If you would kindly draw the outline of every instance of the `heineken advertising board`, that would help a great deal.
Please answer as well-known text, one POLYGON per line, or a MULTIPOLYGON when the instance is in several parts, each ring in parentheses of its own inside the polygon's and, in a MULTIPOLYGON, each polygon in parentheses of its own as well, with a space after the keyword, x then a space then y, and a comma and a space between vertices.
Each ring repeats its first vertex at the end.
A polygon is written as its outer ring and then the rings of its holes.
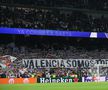
POLYGON ((75 82, 79 82, 81 80, 77 78, 65 78, 59 77, 61 78, 38 78, 37 81, 39 83, 66 83, 75 82))

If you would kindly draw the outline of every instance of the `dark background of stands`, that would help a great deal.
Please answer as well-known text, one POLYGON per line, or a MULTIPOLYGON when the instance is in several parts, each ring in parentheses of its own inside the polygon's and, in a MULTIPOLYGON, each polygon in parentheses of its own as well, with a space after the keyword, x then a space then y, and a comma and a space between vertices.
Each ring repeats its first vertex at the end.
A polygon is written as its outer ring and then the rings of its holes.
POLYGON ((17 4, 24 5, 37 6, 52 7, 66 7, 75 8, 86 9, 101 10, 108 10, 108 0, 0 0, 1 3, 8 4, 17 4))
POLYGON ((45 29, 64 30, 68 30, 85 31, 89 31, 104 32, 108 32, 108 11, 107 13, 108 7, 108 1, 106 0, 25 0, 0 0, 0 20, 1 18, 0 25, 2 27, 13 27, 22 28, 45 29))
MULTIPOLYGON (((22 28, 43 29, 64 30, 71 31, 75 30, 76 31, 81 31, 102 32, 108 32, 108 0, 0 0, 0 27, 22 28)), ((75 59, 108 59, 108 44, 107 39, 99 39, 79 38, 57 37, 36 36, 22 35, 0 35, 0 58, 5 55, 11 55, 17 57, 17 60, 16 60, 8 65, 8 68, 4 69, 0 66, 0 77, 5 76, 5 78, 8 77, 12 78, 15 77, 20 78, 18 77, 23 77, 27 78, 32 77, 33 74, 35 78, 40 72, 41 74, 40 78, 41 77, 49 77, 54 74, 58 77, 63 77, 67 75, 74 74, 78 74, 76 75, 82 74, 79 76, 86 76, 90 74, 89 69, 91 68, 87 68, 81 69, 79 67, 75 69, 73 68, 68 69, 60 68, 47 70, 46 68, 29 69, 24 67, 22 64, 22 60, 23 58, 27 59, 38 58, 43 58, 58 59, 62 58, 66 59, 70 58, 75 59)), ((102 72, 104 76, 108 73, 108 68, 104 68, 100 71, 102 72)))

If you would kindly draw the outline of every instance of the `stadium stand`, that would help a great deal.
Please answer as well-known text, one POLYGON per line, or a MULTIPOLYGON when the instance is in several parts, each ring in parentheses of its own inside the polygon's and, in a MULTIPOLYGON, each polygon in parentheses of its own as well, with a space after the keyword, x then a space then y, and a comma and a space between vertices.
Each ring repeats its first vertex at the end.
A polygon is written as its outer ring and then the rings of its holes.
MULTIPOLYGON (((92 39, 73 38, 49 37, 44 37, 42 36, 36 37, 24 35, 25 36, 17 36, 13 35, 11 38, 9 35, 1 35, 0 42, 0 60, 5 59, 7 64, 6 64, 8 68, 4 69, 5 68, 0 67, 0 77, 4 78, 8 77, 11 78, 20 77, 24 78, 35 77, 64 77, 71 76, 74 74, 79 76, 83 76, 90 75, 89 68, 83 68, 83 69, 79 67, 77 69, 71 68, 50 68, 52 69, 44 68, 35 68, 33 69, 25 68, 21 63, 22 58, 26 58, 24 59, 31 58, 35 58, 39 59, 40 58, 67 59, 71 58, 74 59, 103 59, 107 59, 108 57, 108 45, 107 40, 101 39, 96 40, 92 39), (10 63, 9 59, 3 57, 1 57, 5 55, 11 55, 17 57, 17 59, 11 63, 10 63), (8 40, 8 42, 4 41, 8 40)), ((108 32, 108 13, 105 11, 108 10, 108 1, 106 0, 53 0, 26 0, 26 4, 24 0, 0 0, 0 27, 22 28, 35 29, 43 29, 60 30, 77 31, 98 32, 108 32)), ((108 74, 108 68, 104 69, 105 73, 104 73, 102 69, 103 75, 104 75, 108 74)))
MULTIPOLYGON (((78 69, 72 68, 69 69, 65 68, 50 68, 52 69, 44 68, 35 68, 33 69, 25 68, 22 63, 22 59, 30 59, 34 58, 39 59, 43 58, 52 59, 71 59, 69 58, 76 59, 96 59, 98 58, 103 59, 107 59, 108 57, 107 53, 108 48, 107 47, 108 43, 106 43, 105 44, 106 40, 101 42, 101 40, 97 40, 93 41, 88 39, 72 39, 68 38, 64 40, 61 40, 64 38, 58 39, 54 37, 50 39, 50 37, 36 37, 35 40, 37 41, 31 41, 34 40, 32 37, 33 36, 29 36, 24 38, 29 39, 28 41, 22 41, 24 40, 20 38, 19 40, 16 39, 15 41, 17 41, 16 43, 13 42, 5 44, 2 43, 0 46, 0 54, 3 55, 11 55, 17 57, 17 61, 16 59, 13 63, 8 64, 8 68, 3 70, 2 74, 4 72, 6 72, 6 77, 11 77, 12 74, 14 78, 15 77, 25 77, 25 78, 34 76, 38 75, 40 77, 47 77, 55 75, 60 77, 61 75, 64 77, 68 74, 69 76, 73 74, 78 74, 76 75, 80 74, 80 76, 88 75, 92 75, 91 74, 89 71, 90 68, 83 68, 80 73, 79 73, 80 67, 76 68, 78 69), (102 44, 104 41, 104 45, 102 45, 102 44), (29 40, 31 43, 29 44, 29 40), (59 44, 58 42, 59 39, 59 44), (31 37, 32 39, 30 39, 31 37), (52 40, 53 38, 53 42, 52 40), (98 48, 97 46, 98 44, 98 48), (65 69, 65 73, 64 71, 65 69), (61 71, 62 73, 60 73, 61 71), (58 73, 60 74, 57 74, 58 73), (8 75, 9 74, 11 75, 8 75)), ((105 73, 102 74, 105 75, 107 71, 107 67, 105 70, 105 73)))
POLYGON ((25 5, 40 6, 55 7, 67 7, 76 8, 87 9, 102 10, 108 10, 108 1, 106 0, 22 0, 24 1, 20 0, 1 0, 0 2, 4 4, 16 4, 25 5))
POLYGON ((0 13, 1 20, 0 25, 2 27, 11 27, 24 28, 41 29, 45 29, 62 30, 86 31, 107 32, 108 24, 108 19, 107 14, 102 13, 102 14, 97 15, 98 13, 95 14, 91 13, 84 12, 77 10, 78 11, 74 10, 64 10, 54 9, 46 8, 48 9, 42 8, 34 8, 20 7, 0 6, 1 10, 0 11, 1 15, 0 13))

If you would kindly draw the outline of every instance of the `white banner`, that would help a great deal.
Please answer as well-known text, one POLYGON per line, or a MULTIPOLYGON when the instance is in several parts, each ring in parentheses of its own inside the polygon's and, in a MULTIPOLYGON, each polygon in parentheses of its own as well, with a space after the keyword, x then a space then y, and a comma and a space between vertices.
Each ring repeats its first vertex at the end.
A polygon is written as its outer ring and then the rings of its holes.
POLYGON ((43 68, 54 68, 59 67, 66 68, 81 67, 91 67, 95 65, 99 65, 102 64, 103 66, 103 64, 108 66, 108 60, 106 59, 100 59, 102 60, 98 59, 23 59, 22 62, 25 67, 30 68, 38 68, 36 67, 43 68))

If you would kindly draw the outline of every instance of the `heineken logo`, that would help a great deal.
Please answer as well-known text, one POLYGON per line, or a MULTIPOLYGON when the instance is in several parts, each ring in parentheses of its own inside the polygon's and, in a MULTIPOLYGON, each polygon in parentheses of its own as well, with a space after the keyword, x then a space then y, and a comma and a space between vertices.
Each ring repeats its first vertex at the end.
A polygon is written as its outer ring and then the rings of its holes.
POLYGON ((73 82, 75 81, 71 78, 39 78, 39 81, 37 82, 42 83, 64 83, 69 82, 73 82))

